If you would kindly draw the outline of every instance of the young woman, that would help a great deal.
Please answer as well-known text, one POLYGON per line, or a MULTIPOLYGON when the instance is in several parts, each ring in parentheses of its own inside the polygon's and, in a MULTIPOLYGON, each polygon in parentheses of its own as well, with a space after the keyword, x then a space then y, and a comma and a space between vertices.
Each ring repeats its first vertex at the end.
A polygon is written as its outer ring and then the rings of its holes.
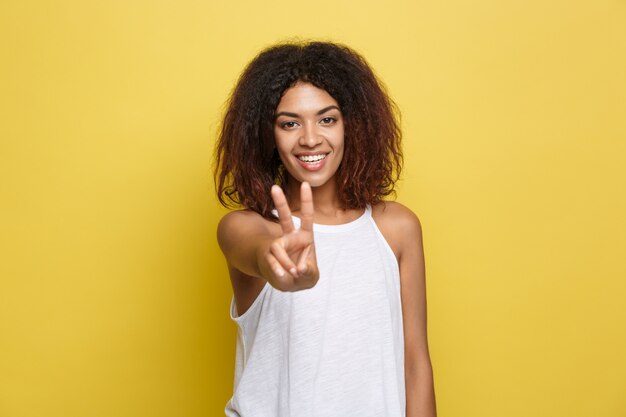
POLYGON ((306 417, 385 416, 432 417, 436 415, 432 368, 427 343, 425 276, 420 220, 402 204, 382 199, 391 194, 402 163, 396 108, 364 59, 350 48, 333 43, 309 42, 276 45, 262 52, 244 70, 230 98, 216 148, 215 179, 219 198, 223 205, 244 207, 223 217, 218 228, 218 240, 227 262, 234 293, 231 315, 238 328, 234 395, 225 408, 229 417, 306 417))

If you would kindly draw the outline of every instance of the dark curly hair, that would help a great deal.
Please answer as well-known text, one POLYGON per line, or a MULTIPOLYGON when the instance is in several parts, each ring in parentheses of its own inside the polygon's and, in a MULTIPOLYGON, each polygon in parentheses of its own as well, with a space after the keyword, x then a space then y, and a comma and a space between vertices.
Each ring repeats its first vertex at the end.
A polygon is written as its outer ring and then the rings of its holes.
POLYGON ((276 109, 284 92, 299 81, 309 83, 329 93, 339 104, 344 120, 344 156, 336 174, 339 198, 345 208, 363 208, 368 204, 375 204, 394 192, 394 185, 399 177, 403 161, 400 142, 399 111, 363 57, 345 45, 326 42, 292 42, 273 46, 261 52, 243 71, 229 99, 216 146, 214 178, 219 201, 226 207, 242 206, 257 212, 269 220, 273 204, 269 190, 273 184, 286 185, 287 179, 279 155, 274 146, 273 127, 276 109))

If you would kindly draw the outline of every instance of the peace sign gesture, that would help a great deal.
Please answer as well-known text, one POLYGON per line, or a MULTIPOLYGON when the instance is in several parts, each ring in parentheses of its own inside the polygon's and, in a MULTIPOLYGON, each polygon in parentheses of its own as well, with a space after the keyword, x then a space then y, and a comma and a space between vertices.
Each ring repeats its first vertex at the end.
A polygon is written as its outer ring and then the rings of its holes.
POLYGON ((313 216, 314 210, 311 186, 304 181, 301 185, 301 224, 299 230, 294 227, 289 206, 282 189, 276 185, 272 186, 271 194, 279 216, 279 220, 282 230, 282 235, 271 242, 269 247, 269 251, 266 255, 266 259, 271 269, 271 276, 268 280, 272 286, 283 291, 294 291, 311 288, 317 283, 319 276, 315 252, 313 233, 313 216))

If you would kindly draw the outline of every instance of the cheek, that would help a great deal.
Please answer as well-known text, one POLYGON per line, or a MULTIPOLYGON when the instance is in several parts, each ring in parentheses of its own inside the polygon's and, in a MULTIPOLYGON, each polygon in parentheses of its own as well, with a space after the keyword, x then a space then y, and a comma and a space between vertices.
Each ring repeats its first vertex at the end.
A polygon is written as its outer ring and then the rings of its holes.
POLYGON ((343 154, 343 153, 345 149, 345 139, 343 130, 336 136, 335 141, 335 148, 343 154))
POLYGON ((290 157, 294 147, 297 141, 297 137, 292 133, 278 130, 274 130, 274 143, 281 159, 284 163, 287 159, 291 159, 290 157))

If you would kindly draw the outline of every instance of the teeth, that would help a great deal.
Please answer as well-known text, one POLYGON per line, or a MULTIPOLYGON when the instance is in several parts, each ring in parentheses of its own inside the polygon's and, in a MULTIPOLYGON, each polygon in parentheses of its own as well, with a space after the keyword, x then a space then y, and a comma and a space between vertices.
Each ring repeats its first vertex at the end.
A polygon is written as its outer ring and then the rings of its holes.
POLYGON ((298 160, 299 159, 305 162, 312 163, 318 162, 324 159, 325 159, 326 155, 325 154, 322 154, 318 155, 306 155, 298 156, 298 160))

